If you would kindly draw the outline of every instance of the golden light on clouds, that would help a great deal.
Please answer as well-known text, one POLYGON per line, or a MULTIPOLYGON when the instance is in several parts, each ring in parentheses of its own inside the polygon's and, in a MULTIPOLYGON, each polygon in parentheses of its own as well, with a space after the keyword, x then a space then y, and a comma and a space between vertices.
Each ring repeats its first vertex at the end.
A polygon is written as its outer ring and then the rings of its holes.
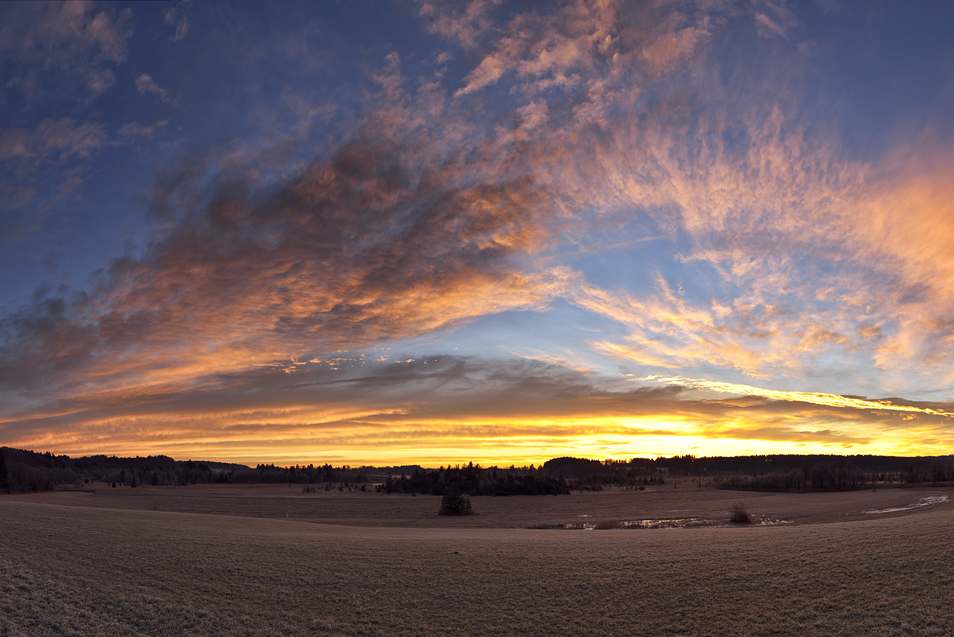
POLYGON ((31 441, 74 455, 101 453, 122 455, 153 454, 226 461, 304 464, 316 461, 353 464, 421 464, 429 466, 472 461, 486 465, 537 464, 553 457, 570 456, 619 459, 679 455, 726 455, 780 453, 876 453, 884 454, 939 453, 954 443, 954 437, 938 422, 947 412, 830 395, 772 391, 744 385, 662 377, 643 380, 682 385, 680 393, 664 387, 659 395, 649 392, 554 397, 498 404, 502 396, 486 395, 458 404, 404 404, 357 410, 349 404, 318 410, 302 405, 277 408, 215 409, 169 411, 158 403, 141 412, 104 418, 88 412, 31 424, 21 444, 31 441), (708 390, 740 396, 726 400, 692 399, 680 395, 687 390, 708 390), (883 413, 885 417, 860 417, 861 412, 883 413), (533 416, 534 411, 549 412, 546 416, 533 416), (918 416, 930 418, 925 421, 909 420, 918 416))

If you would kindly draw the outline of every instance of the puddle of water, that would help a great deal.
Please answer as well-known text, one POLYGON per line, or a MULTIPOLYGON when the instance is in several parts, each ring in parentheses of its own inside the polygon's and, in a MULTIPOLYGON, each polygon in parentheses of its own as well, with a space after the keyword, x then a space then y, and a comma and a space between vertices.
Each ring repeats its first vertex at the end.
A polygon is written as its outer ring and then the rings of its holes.
MULTIPOLYGON (((572 530, 599 530, 622 529, 648 529, 671 528, 710 527, 728 527, 737 525, 728 523, 724 520, 690 517, 688 518, 654 519, 626 520, 612 521, 597 523, 586 522, 582 523, 565 523, 562 528, 572 530)), ((753 522, 746 526, 769 526, 792 523, 791 521, 772 518, 753 518, 753 522)))
POLYGON ((909 510, 948 502, 950 498, 946 495, 923 498, 907 506, 901 507, 867 510, 863 512, 866 514, 880 514, 897 512, 909 510))

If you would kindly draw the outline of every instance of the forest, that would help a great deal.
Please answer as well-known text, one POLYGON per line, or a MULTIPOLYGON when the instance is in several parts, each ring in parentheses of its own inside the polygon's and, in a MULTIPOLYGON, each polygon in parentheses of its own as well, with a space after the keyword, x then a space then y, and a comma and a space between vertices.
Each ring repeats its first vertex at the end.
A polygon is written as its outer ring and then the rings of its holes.
POLYGON ((921 457, 810 455, 778 455, 715 457, 680 456, 623 460, 598 460, 563 457, 552 459, 537 467, 483 467, 473 463, 429 469, 414 465, 379 467, 364 466, 300 465, 283 467, 264 463, 253 468, 240 464, 193 460, 180 461, 166 456, 124 457, 97 455, 78 458, 0 446, 0 491, 15 492, 47 491, 62 486, 80 487, 95 483, 139 487, 219 483, 245 484, 280 483, 303 485, 303 490, 357 488, 388 493, 411 493, 441 495, 452 485, 466 495, 559 495, 575 490, 600 490, 607 486, 639 488, 664 483, 673 476, 708 478, 709 483, 723 488, 780 491, 818 491, 858 489, 889 483, 912 485, 954 482, 954 460, 951 456, 921 457))
POLYGON ((649 483, 670 476, 710 478, 711 483, 725 489, 773 491, 841 491, 870 487, 886 483, 913 485, 942 483, 954 481, 954 456, 926 457, 879 456, 871 455, 774 455, 717 457, 698 457, 690 455, 654 458, 635 458, 628 461, 606 460, 602 461, 573 458, 559 458, 548 461, 541 467, 545 472, 566 477, 574 489, 598 490, 606 486, 630 486, 649 483))

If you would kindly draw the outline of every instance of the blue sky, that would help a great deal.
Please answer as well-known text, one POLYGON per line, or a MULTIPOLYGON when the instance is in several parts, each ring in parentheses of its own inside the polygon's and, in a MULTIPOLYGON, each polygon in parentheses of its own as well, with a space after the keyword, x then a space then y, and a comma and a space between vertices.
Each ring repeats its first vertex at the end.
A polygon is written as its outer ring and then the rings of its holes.
POLYGON ((605 457, 809 452, 935 454, 951 450, 954 403, 954 171, 951 114, 954 103, 954 10, 949 3, 833 2, 510 2, 257 3, 4 3, 0 23, 0 444, 66 453, 166 454, 254 462, 526 462, 562 455, 605 457))

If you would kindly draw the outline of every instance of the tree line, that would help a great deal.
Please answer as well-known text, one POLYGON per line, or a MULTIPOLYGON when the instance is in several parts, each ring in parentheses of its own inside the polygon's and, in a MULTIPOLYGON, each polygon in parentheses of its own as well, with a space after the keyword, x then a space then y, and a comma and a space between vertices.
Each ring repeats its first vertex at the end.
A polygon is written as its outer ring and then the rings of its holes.
POLYGON ((723 488, 782 491, 837 491, 863 488, 882 483, 895 483, 900 485, 935 484, 954 481, 954 456, 928 457, 905 457, 862 455, 845 456, 831 455, 790 455, 699 457, 691 455, 667 457, 601 461, 575 458, 556 458, 544 464, 541 470, 569 478, 568 483, 572 489, 600 489, 604 486, 631 486, 665 482, 665 476, 710 477, 723 488))
POLYGON ((272 464, 260 464, 253 468, 236 464, 195 461, 177 461, 165 455, 129 458, 101 455, 78 458, 2 447, 0 451, 0 489, 15 492, 43 491, 66 485, 80 487, 94 483, 132 487, 182 485, 209 483, 303 485, 303 492, 315 492, 321 484, 327 491, 332 486, 365 489, 370 485, 385 493, 413 493, 443 495, 451 484, 465 495, 537 495, 569 493, 566 481, 546 474, 532 467, 502 469, 495 467, 487 469, 473 464, 429 470, 416 465, 389 467, 357 467, 308 464, 283 467, 272 464))
POLYGON ((105 483, 111 486, 170 486, 209 483, 267 483, 312 484, 321 483, 366 482, 373 479, 364 468, 334 467, 330 465, 282 467, 262 463, 254 468, 238 464, 189 460, 177 461, 167 456, 121 457, 98 455, 79 458, 4 447, 0 447, 0 489, 15 492, 43 491, 66 485, 78 487, 94 483, 105 483))
POLYGON ((935 458, 929 463, 908 464, 897 471, 866 471, 847 459, 838 459, 805 464, 799 469, 748 476, 730 476, 720 481, 721 488, 772 491, 841 491, 861 489, 888 483, 916 485, 929 483, 933 485, 954 481, 954 467, 935 458))
POLYGON ((472 463, 426 470, 417 465, 390 467, 334 467, 330 464, 284 467, 262 463, 253 468, 238 464, 187 460, 182 462, 163 455, 131 458, 100 455, 79 458, 4 447, 0 447, 0 490, 18 492, 50 490, 61 485, 81 486, 94 483, 133 487, 214 483, 281 483, 305 485, 372 486, 385 493, 413 493, 443 495, 451 484, 467 495, 535 495, 567 493, 571 490, 599 490, 606 486, 637 487, 664 483, 669 476, 705 476, 715 479, 723 488, 797 491, 855 489, 879 483, 920 484, 954 482, 954 456, 922 457, 807 455, 774 455, 719 457, 680 456, 623 460, 598 460, 562 457, 553 459, 537 467, 484 468, 472 463))

